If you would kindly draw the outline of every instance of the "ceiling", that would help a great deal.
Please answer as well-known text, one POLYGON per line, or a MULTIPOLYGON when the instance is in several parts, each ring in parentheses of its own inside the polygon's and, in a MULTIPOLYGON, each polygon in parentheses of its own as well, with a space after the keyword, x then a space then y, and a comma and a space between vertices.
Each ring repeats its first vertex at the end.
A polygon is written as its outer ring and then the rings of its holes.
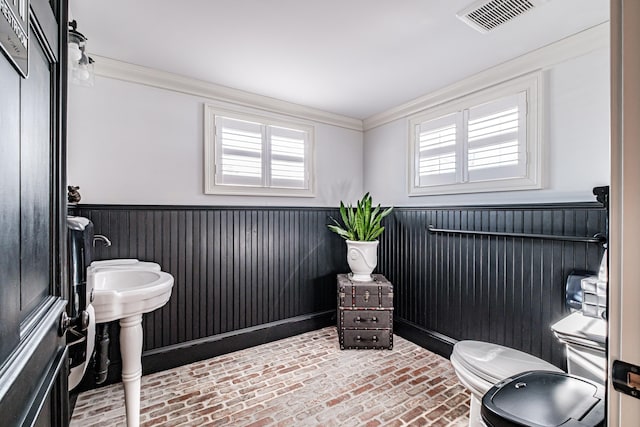
POLYGON ((474 0, 181 0, 70 0, 71 15, 78 21, 78 30, 86 36, 90 53, 174 73, 225 86, 359 119, 363 119, 397 106, 488 68, 606 21, 609 16, 609 0, 550 0, 486 34, 474 30, 455 16, 474 0))

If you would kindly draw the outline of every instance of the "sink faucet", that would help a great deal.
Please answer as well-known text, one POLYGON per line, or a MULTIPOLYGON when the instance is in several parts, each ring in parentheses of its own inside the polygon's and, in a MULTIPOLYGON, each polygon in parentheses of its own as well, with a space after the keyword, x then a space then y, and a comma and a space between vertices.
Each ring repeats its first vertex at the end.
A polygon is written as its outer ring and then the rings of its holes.
POLYGON ((93 244, 95 247, 96 241, 102 241, 106 247, 112 246, 111 245, 112 243, 111 242, 106 236, 99 234, 95 234, 93 240, 93 244))

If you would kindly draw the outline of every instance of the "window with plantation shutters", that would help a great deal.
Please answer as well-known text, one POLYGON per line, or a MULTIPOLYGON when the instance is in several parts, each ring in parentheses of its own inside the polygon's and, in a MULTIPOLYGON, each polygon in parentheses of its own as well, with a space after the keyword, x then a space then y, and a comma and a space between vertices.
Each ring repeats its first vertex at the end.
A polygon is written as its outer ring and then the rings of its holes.
POLYGON ((513 96, 507 97, 479 106, 468 109, 467 141, 468 147, 468 181, 479 181, 496 179, 519 178, 525 176, 527 159, 526 140, 526 96, 524 92, 513 96))
POLYGON ((539 163, 541 150, 537 129, 538 103, 539 96, 530 83, 537 79, 524 79, 526 84, 510 84, 505 88, 496 88, 458 99, 433 111, 420 113, 410 118, 411 155, 409 195, 445 194, 529 189, 541 187, 541 167, 539 163))
POLYGON ((312 196, 312 155, 313 127, 268 118, 214 110, 212 106, 206 106, 206 179, 205 192, 213 194, 312 196))

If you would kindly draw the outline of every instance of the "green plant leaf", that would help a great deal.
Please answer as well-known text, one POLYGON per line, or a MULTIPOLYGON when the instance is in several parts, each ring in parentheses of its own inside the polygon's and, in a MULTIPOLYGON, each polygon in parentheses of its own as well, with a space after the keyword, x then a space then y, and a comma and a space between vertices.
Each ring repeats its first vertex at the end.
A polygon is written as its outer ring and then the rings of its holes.
POLYGON ((371 215, 371 223, 374 223, 377 219, 377 215, 379 214, 380 210, 380 205, 377 205, 375 209, 373 211, 371 215))
POLYGON ((349 233, 341 227, 333 225, 328 225, 328 228, 332 231, 339 235, 345 239, 348 239, 349 237, 349 233))
POLYGON ((334 223, 337 226, 344 229, 344 227, 334 218, 330 216, 330 218, 334 223))
POLYGON ((385 217, 389 214, 390 214, 393 209, 393 207, 390 207, 388 208, 384 211, 383 212, 381 215, 381 219, 385 217))
POLYGON ((385 228, 383 227, 379 227, 371 234, 370 239, 371 240, 373 241, 374 240, 381 235, 385 228))
POLYGON ((367 192, 363 200, 363 222, 365 226, 363 233, 365 236, 365 240, 367 240, 366 237, 369 233, 371 228, 371 208, 372 202, 371 198, 367 192))
POLYGON ((340 205, 340 213, 344 226, 335 219, 331 217, 333 224, 328 225, 329 229, 344 238, 349 240, 362 241, 373 241, 385 230, 381 223, 382 219, 391 213, 393 206, 383 210, 379 204, 372 209, 373 205, 372 198, 368 192, 354 205, 345 205, 341 200, 340 205))
POLYGON ((365 226, 363 220, 363 216, 362 209, 360 203, 358 203, 358 205, 355 216, 355 230, 357 238, 357 240, 361 240, 360 241, 364 240, 364 228, 365 226))
POLYGON ((347 228, 349 227, 349 223, 347 215, 346 208, 342 201, 340 203, 340 213, 344 224, 347 228))
POLYGON ((353 232, 355 227, 355 215, 352 207, 350 204, 347 211, 348 217, 348 222, 346 225, 349 230, 353 232))

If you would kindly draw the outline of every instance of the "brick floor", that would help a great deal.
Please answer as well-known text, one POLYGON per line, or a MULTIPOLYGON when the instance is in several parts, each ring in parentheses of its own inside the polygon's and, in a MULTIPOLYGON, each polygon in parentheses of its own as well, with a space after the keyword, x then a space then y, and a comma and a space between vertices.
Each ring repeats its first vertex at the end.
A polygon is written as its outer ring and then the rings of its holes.
MULTIPOLYGON (((395 335, 393 350, 340 350, 335 326, 304 334, 143 377, 141 397, 141 426, 243 426, 247 427, 356 426, 467 426, 469 400, 463 387, 458 383, 449 361, 395 335)), ((124 395, 121 383, 79 394, 70 427, 107 426, 125 426, 124 395)))

